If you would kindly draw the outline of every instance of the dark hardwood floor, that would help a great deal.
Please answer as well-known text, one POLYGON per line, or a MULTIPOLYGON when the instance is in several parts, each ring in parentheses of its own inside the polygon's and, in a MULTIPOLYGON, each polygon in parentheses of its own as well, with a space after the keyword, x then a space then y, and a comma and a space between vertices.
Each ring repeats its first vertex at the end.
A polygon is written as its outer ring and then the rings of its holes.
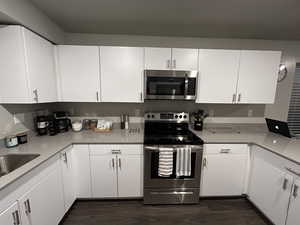
POLYGON ((208 199, 206 200, 201 200, 199 205, 178 205, 156 206, 144 206, 142 201, 79 201, 75 203, 68 214, 61 223, 61 225, 265 225, 269 224, 253 207, 246 199, 230 199, 224 200, 208 199))

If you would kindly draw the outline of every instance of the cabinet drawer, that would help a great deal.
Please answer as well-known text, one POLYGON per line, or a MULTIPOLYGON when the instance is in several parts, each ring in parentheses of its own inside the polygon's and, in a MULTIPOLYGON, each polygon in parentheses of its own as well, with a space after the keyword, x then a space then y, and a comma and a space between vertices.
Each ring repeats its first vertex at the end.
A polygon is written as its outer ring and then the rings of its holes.
POLYGON ((218 154, 222 153, 235 154, 247 154, 248 146, 247 144, 206 144, 204 147, 204 154, 218 154))
POLYGON ((139 155, 143 154, 143 145, 133 144, 121 144, 116 145, 112 144, 107 145, 106 143, 105 145, 99 144, 91 144, 93 145, 89 145, 91 155, 105 155, 112 154, 113 152, 121 154, 130 155, 139 155))

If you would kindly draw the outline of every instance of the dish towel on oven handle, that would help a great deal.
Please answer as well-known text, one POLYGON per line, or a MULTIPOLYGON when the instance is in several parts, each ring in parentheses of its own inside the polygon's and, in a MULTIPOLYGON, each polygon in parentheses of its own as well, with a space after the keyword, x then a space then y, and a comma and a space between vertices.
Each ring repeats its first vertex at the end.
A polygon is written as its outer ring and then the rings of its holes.
POLYGON ((186 176, 191 176, 191 149, 190 147, 187 147, 183 148, 178 148, 177 151, 176 169, 176 175, 177 177, 186 176))
POLYGON ((172 175, 173 171, 173 155, 174 149, 172 148, 163 147, 159 147, 159 159, 158 172, 158 176, 163 177, 169 177, 172 175))

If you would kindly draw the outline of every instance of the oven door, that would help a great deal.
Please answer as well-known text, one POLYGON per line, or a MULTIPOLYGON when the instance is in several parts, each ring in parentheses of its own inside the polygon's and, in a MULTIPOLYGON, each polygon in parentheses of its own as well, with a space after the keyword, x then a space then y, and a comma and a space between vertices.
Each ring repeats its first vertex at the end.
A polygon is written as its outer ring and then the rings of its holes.
MULTIPOLYGON (((168 146, 164 145, 163 147, 169 147, 174 148, 173 157, 173 174, 169 177, 161 177, 158 175, 159 153, 159 145, 144 145, 144 188, 196 188, 200 186, 201 166, 202 162, 203 146, 191 146, 191 176, 187 177, 176 177, 176 156, 177 155, 176 146, 168 146)), ((183 146, 179 146, 182 148, 183 146)))
POLYGON ((196 93, 197 77, 198 71, 182 71, 146 70, 145 73, 145 88, 144 93, 145 99, 159 99, 164 100, 168 99, 185 100, 192 100, 196 99, 196 93))

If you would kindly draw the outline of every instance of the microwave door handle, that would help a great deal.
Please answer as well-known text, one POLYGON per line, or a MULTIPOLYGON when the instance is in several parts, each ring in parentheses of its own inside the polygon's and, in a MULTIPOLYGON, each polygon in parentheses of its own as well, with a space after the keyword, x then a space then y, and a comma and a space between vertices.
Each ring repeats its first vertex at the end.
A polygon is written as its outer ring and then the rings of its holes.
POLYGON ((188 94, 189 80, 187 75, 185 75, 185 85, 184 96, 185 100, 188 94))

